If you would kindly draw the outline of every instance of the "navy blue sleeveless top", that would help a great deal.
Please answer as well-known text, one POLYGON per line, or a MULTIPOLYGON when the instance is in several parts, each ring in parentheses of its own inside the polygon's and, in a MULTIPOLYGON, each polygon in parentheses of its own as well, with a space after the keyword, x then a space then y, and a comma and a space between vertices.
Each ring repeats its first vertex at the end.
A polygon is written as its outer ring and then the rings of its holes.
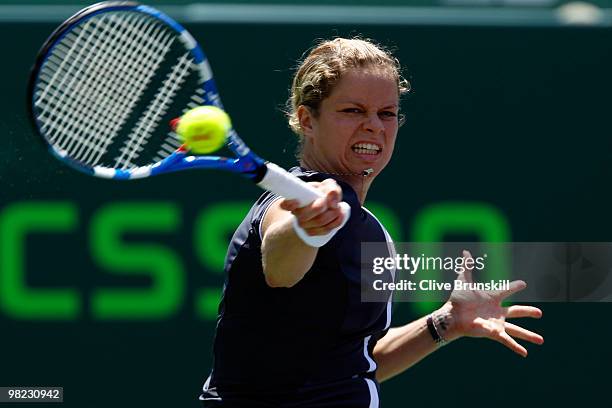
MULTIPOLYGON (((279 197, 269 192, 264 193, 256 202, 233 235, 225 262, 226 281, 220 306, 214 343, 214 357, 213 368, 200 399, 221 400, 234 397, 265 398, 281 397, 283 393, 289 393, 295 398, 294 390, 315 389, 323 384, 354 382, 377 388, 375 377, 376 364, 372 355, 375 344, 386 333, 391 319, 391 302, 367 303, 361 301, 360 274, 360 251, 362 242, 390 242, 390 238, 384 228, 369 211, 361 207, 355 192, 347 183, 337 180, 343 191, 343 198, 351 207, 351 217, 344 227, 325 245, 320 248, 312 267, 299 282, 290 288, 271 288, 265 283, 261 258, 261 224, 267 209, 279 197)), ((295 168, 291 171, 305 181, 320 181, 334 176, 295 168)))

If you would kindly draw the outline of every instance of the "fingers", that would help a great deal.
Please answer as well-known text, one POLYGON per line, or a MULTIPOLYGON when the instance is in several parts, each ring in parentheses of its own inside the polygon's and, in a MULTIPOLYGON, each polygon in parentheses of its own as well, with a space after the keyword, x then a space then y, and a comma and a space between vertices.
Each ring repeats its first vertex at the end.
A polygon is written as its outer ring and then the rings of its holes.
POLYGON ((324 235, 328 233, 335 228, 339 227, 342 223, 343 219, 343 215, 341 211, 338 211, 338 216, 328 223, 321 226, 307 227, 303 227, 309 235, 313 236, 314 235, 324 235))
POLYGON ((509 283, 509 289, 502 291, 493 292, 493 296, 497 297, 499 300, 503 300, 520 291, 521 291, 527 287, 527 285, 524 281, 520 280, 516 280, 509 283))
POLYGON ((331 179, 327 179, 319 183, 319 182, 309 183, 321 192, 323 196, 305 206, 301 206, 297 200, 284 199, 279 205, 283 210, 290 211, 296 218, 300 227, 304 229, 309 235, 325 235, 335 228, 341 225, 343 221, 343 214, 339 204, 342 198, 342 190, 335 180, 331 179))
POLYGON ((296 200, 286 199, 282 199, 280 203, 279 202, 279 207, 284 210, 292 212, 294 210, 298 208, 299 208, 299 202, 296 200))
POLYGON ((338 218, 341 223, 342 219, 342 212, 340 208, 329 208, 321 213, 311 218, 303 217, 297 214, 295 215, 298 219, 299 225, 303 228, 307 230, 313 229, 317 229, 328 226, 329 224, 334 223, 338 218))
POLYGON ((528 353, 526 349, 515 340, 506 332, 501 332, 499 336, 493 339, 497 341, 523 357, 527 357, 528 353))
POLYGON ((306 206, 294 209, 292 212, 298 219, 301 225, 305 222, 313 219, 322 214, 328 210, 334 210, 334 208, 330 207, 328 203, 327 197, 321 197, 306 206))
POLYGON ((465 282, 473 282, 472 274, 473 266, 473 259, 471 253, 467 250, 463 250, 462 255, 464 259, 463 263, 465 266, 464 272, 460 273, 458 277, 465 282), (469 267, 467 266, 472 265, 469 267), (469 262, 467 261, 470 260, 469 262))
POLYGON ((538 334, 533 332, 511 323, 505 321, 504 325, 506 333, 514 337, 531 342, 532 343, 540 345, 543 344, 544 340, 542 336, 538 334))
MULTIPOLYGON (((480 331, 485 334, 483 336, 496 341, 502 344, 521 356, 526 357, 528 353, 525 347, 518 343, 515 338, 527 341, 539 345, 543 344, 544 340, 542 336, 536 333, 506 321, 495 319, 489 319, 477 318, 474 322, 480 327, 480 331)), ((512 313, 518 313, 522 315, 524 313, 534 313, 526 306, 515 309, 518 311, 512 313)))
MULTIPOLYGON (((539 345, 543 344, 544 340, 542 336, 538 334, 511 323, 505 321, 504 325, 505 331, 510 335, 539 345)), ((520 318, 525 317, 538 318, 538 319, 542 317, 542 311, 536 307, 520 305, 510 306, 511 307, 504 308, 506 317, 511 318, 520 318)), ((518 283, 522 281, 515 281, 518 283)))
POLYGON ((331 179, 326 179, 318 186, 323 192, 326 197, 328 206, 331 208, 337 208, 341 200, 342 196, 342 191, 340 187, 335 180, 331 179))
POLYGON ((542 311, 537 307, 518 305, 508 307, 504 308, 506 318, 520 318, 529 317, 538 319, 542 317, 542 311))

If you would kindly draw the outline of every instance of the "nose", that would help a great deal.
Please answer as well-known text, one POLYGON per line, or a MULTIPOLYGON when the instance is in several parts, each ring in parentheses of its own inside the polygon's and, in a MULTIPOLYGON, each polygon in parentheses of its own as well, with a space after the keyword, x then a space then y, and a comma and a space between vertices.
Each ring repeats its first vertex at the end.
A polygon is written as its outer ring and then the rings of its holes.
POLYGON ((384 129, 384 125, 381 119, 376 112, 369 114, 363 126, 365 130, 371 132, 375 134, 377 134, 383 131, 384 129))

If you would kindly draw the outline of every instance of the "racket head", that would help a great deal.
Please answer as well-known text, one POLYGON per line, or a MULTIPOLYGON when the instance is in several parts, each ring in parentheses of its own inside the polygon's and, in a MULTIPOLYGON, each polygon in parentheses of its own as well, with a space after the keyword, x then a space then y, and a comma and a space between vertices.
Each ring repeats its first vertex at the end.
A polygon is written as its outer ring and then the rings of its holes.
MULTIPOLYGON (((66 163, 89 174, 107 178, 139 178, 171 170, 172 165, 188 167, 178 159, 187 157, 187 152, 178 150, 182 143, 169 124, 171 120, 182 115, 187 110, 200 105, 213 105, 223 108, 207 58, 197 42, 185 28, 163 13, 153 8, 128 1, 109 1, 95 4, 80 11, 60 25, 47 40, 39 52, 31 72, 28 89, 28 108, 32 124, 52 153, 66 163)), ((239 171, 244 161, 212 157, 189 161, 205 167, 239 171)), ((228 147, 240 157, 249 155, 249 150, 232 129, 228 137, 228 147)))

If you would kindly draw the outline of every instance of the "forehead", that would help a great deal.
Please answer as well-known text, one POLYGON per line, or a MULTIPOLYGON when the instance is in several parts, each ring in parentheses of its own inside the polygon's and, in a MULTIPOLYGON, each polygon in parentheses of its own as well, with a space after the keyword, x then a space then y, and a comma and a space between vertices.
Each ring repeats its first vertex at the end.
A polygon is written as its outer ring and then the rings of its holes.
POLYGON ((389 70, 379 69, 351 69, 342 74, 340 81, 336 84, 328 98, 330 101, 339 103, 346 102, 352 102, 382 105, 397 105, 399 99, 397 82, 393 75, 389 70))

